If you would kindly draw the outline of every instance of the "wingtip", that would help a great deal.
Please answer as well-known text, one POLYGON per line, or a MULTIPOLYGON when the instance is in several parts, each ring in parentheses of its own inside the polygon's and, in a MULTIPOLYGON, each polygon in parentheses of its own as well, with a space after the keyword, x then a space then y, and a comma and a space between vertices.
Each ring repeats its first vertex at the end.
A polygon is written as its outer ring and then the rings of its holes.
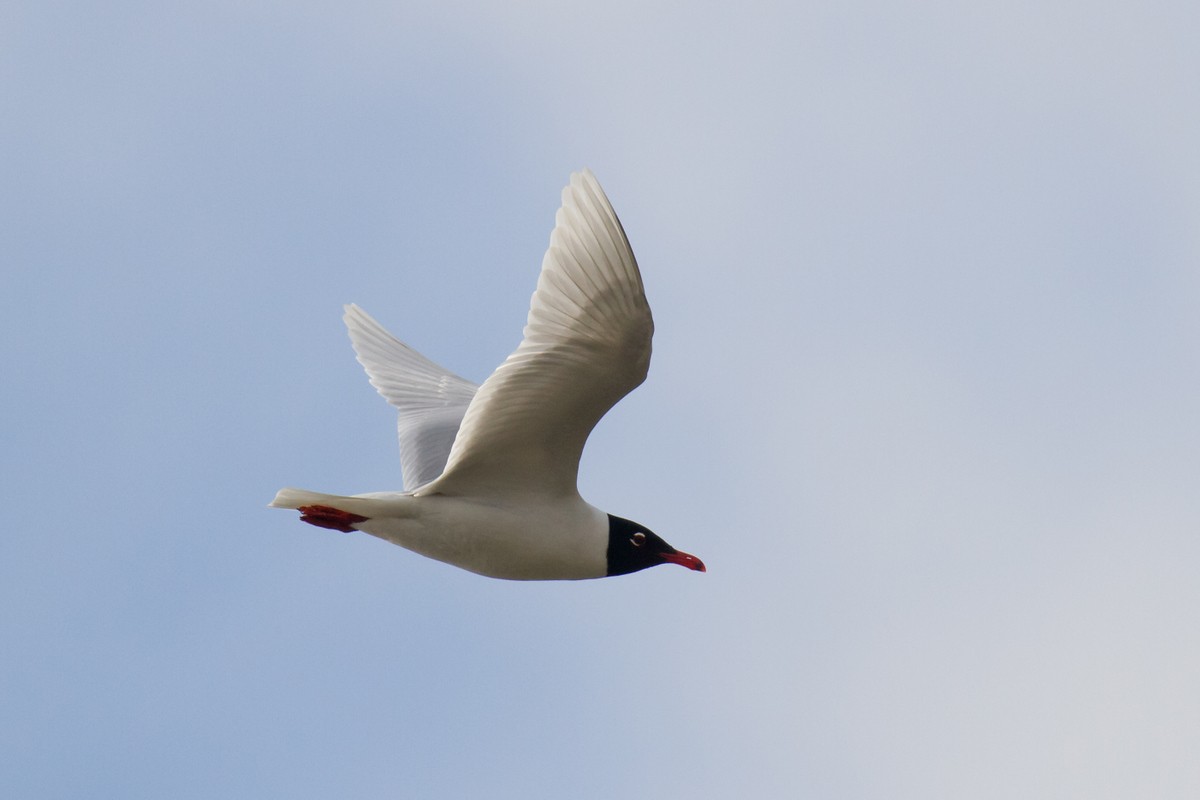
POLYGON ((598 184, 598 181, 591 169, 585 166, 577 172, 572 175, 572 183, 598 184))
POLYGON ((589 167, 585 167, 571 174, 568 184, 563 188, 561 197, 562 207, 556 217, 556 224, 563 224, 563 209, 574 206, 594 204, 598 198, 602 198, 601 205, 607 205, 607 198, 600 183, 589 167))
POLYGON ((382 331, 382 326, 368 313, 355 303, 344 304, 343 322, 347 328, 352 334, 356 329, 365 328, 380 328, 382 331))

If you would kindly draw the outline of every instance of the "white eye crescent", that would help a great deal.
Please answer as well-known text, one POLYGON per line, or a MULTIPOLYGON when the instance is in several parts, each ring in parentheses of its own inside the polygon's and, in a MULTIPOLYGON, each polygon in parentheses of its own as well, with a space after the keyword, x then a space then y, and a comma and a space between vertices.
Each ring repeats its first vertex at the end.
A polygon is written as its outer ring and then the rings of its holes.
POLYGON ((640 547, 644 543, 646 538, 645 534, 641 532, 636 532, 630 540, 631 544, 636 547, 640 547))

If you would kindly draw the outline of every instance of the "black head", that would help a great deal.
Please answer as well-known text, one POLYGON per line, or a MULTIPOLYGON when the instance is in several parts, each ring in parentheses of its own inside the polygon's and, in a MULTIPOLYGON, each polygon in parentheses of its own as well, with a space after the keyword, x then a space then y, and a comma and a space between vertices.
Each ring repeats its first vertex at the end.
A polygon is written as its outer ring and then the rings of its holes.
POLYGON ((609 514, 609 540, 607 554, 608 576, 624 575, 664 563, 675 563, 693 570, 704 572, 706 567, 698 558, 676 550, 651 531, 640 524, 609 514))

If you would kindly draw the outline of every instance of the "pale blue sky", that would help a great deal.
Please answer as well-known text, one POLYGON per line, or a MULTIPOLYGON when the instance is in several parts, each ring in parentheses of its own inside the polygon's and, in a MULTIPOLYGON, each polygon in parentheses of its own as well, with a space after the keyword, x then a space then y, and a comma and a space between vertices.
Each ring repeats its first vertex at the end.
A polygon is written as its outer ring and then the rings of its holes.
POLYGON ((29 798, 628 797, 665 798, 1189 798, 1200 795, 1200 624, 1200 81, 1200 14, 1192 2, 857 3, 767 4, 525 3, 101 3, 20 1, 0 7, 0 487, 0 796, 29 798), (709 565, 706 575, 665 567, 614 580, 537 585, 484 580, 369 538, 314 529, 264 505, 283 484, 351 494, 400 486, 392 413, 361 374, 340 321, 342 303, 357 302, 409 343, 468 378, 481 381, 517 343, 562 184, 585 164, 602 180, 638 254, 658 329, 650 380, 602 422, 585 455, 580 486, 590 502, 646 524, 709 565))

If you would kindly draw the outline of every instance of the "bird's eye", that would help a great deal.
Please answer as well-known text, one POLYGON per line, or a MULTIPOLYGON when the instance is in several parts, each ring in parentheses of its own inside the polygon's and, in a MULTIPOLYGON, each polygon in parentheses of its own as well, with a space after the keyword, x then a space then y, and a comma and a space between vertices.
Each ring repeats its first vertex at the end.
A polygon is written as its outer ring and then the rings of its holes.
POLYGON ((646 538, 644 533, 640 532, 636 532, 630 540, 631 544, 636 547, 639 547, 644 544, 646 538))

